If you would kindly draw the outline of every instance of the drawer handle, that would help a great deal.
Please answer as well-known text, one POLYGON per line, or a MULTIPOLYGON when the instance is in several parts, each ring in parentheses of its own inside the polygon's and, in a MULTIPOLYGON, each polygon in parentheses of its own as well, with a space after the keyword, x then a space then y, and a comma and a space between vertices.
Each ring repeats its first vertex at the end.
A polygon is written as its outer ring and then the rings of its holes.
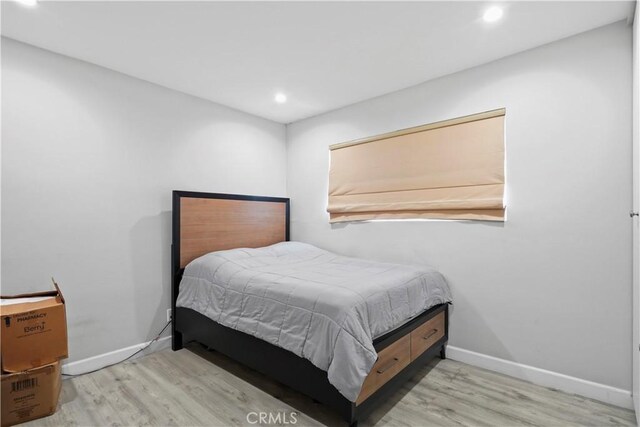
POLYGON ((392 361, 385 366, 381 368, 376 371, 378 374, 382 374, 385 372, 397 363, 400 360, 396 357, 394 357, 392 361))
POLYGON ((426 335, 422 338, 426 340, 430 338, 438 332, 438 329, 433 329, 426 335))

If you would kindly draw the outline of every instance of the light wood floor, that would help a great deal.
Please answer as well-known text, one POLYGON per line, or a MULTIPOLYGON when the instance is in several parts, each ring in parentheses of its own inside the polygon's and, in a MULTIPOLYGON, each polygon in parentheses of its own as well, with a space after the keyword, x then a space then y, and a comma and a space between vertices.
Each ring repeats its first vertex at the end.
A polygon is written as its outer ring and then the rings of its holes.
MULTIPOLYGON (((321 405, 242 366, 215 352, 209 352, 198 345, 176 352, 166 350, 90 374, 64 381, 58 412, 50 417, 34 421, 28 425, 79 425, 83 426, 126 425, 251 426, 246 417, 251 412, 271 412, 275 418, 279 412, 281 424, 290 426, 294 416, 298 426, 342 426, 347 425, 321 405)), ((635 425, 634 412, 532 384, 454 361, 436 359, 422 370, 388 402, 360 425, 367 426, 524 426, 594 426, 635 425)), ((256 415, 251 415, 249 420, 254 422, 256 415)))

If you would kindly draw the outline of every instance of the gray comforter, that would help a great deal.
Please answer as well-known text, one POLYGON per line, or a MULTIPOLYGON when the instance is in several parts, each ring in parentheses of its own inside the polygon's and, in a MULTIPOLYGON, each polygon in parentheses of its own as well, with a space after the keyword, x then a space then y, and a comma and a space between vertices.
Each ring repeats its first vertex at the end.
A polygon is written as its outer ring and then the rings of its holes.
POLYGON ((195 260, 187 266, 181 283, 177 306, 193 309, 226 326, 253 335, 307 359, 320 369, 327 371, 329 381, 350 401, 356 400, 364 380, 378 357, 372 343, 373 339, 405 323, 414 316, 434 305, 451 301, 450 293, 445 280, 439 272, 427 267, 382 263, 340 256, 307 244, 295 242, 285 242, 258 249, 237 249, 210 253, 195 260))

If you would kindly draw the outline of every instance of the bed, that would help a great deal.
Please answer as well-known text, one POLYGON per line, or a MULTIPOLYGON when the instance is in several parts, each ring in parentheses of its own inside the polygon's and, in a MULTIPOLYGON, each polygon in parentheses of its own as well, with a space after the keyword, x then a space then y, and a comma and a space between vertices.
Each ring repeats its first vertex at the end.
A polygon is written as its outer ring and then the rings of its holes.
POLYGON ((281 198, 173 191, 172 296, 172 348, 178 351, 186 342, 197 341, 230 357, 334 409, 351 425, 355 425, 395 391, 421 366, 436 356, 445 357, 445 347, 448 337, 448 304, 451 300, 447 285, 440 273, 432 269, 375 262, 339 256, 307 244, 289 241, 289 199, 281 198))

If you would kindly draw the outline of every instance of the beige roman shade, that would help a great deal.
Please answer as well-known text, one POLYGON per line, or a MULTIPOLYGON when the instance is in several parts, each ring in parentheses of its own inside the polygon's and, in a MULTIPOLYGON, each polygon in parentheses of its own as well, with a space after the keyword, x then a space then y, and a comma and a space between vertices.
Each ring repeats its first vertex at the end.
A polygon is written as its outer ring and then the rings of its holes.
POLYGON ((437 219, 460 219, 504 221, 504 109, 492 111, 421 126, 364 139, 331 146, 331 160, 328 210, 331 222, 378 219, 428 218, 437 219))

